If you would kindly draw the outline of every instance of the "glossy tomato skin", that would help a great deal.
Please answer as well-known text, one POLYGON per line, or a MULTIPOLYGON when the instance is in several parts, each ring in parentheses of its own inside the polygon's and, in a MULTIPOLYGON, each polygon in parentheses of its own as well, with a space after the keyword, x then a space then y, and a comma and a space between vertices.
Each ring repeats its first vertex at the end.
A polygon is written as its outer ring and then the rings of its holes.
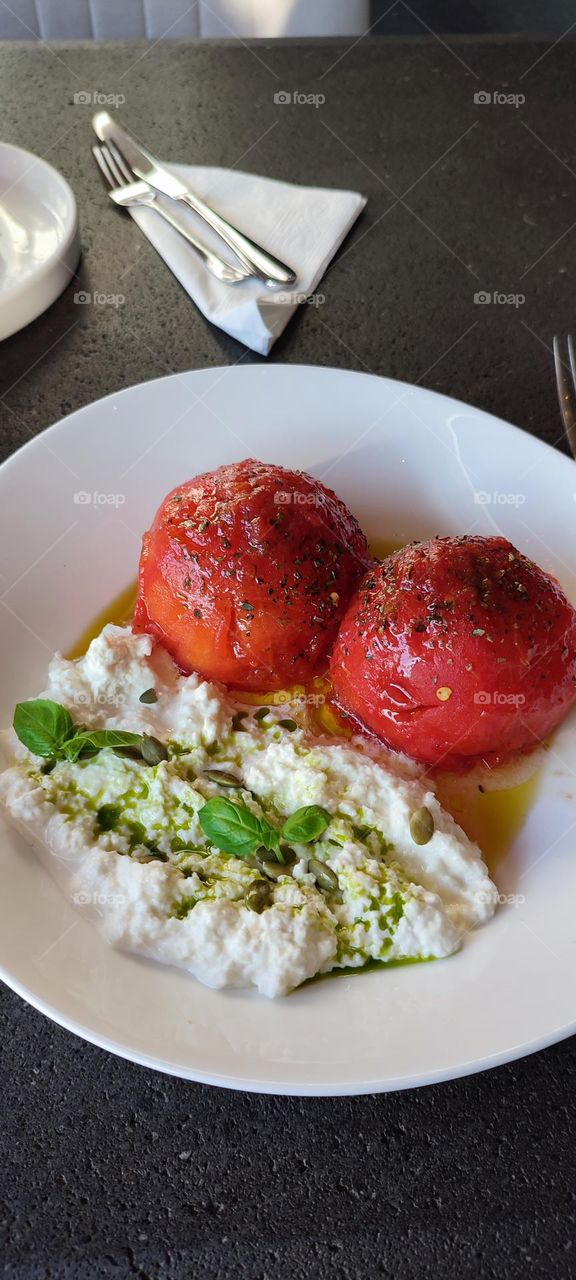
POLYGON ((150 633, 166 647, 183 671, 197 671, 204 676, 245 690, 271 690, 306 681, 324 665, 346 606, 371 559, 365 538, 356 520, 338 496, 310 476, 250 459, 198 476, 168 494, 143 542, 134 630, 150 633))
POLYGON ((493 754, 501 759, 536 745, 563 719, 576 697, 576 614, 557 583, 502 537, 441 538, 409 545, 368 571, 344 618, 332 655, 331 673, 338 701, 345 710, 393 748, 427 764, 453 768, 493 754))

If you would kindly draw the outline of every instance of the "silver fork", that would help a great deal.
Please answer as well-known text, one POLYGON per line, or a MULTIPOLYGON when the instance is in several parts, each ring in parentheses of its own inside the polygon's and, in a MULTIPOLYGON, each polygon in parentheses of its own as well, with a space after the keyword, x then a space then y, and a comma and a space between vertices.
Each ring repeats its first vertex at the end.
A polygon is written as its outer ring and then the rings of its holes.
POLYGON ((224 260, 197 240, 183 220, 169 210, 154 190, 145 181, 135 181, 118 150, 112 143, 92 146, 92 151, 99 168, 109 188, 109 197, 122 208, 139 205, 151 207, 184 237, 201 257, 206 267, 216 278, 227 283, 236 283, 252 276, 251 270, 241 264, 233 265, 224 260))
POLYGON ((553 344, 557 391, 560 410, 566 436, 572 454, 576 459, 576 358, 572 335, 554 335, 553 344))

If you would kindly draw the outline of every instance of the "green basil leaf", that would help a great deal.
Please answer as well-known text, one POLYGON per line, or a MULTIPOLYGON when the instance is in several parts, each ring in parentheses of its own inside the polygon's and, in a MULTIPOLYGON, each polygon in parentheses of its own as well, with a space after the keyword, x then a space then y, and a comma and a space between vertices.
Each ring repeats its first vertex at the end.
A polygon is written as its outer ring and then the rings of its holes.
POLYGON ((326 810, 316 805, 309 805, 299 809, 286 820, 281 831, 282 838, 291 844, 308 843, 317 839, 326 829, 330 821, 330 816, 326 810))
POLYGON ((223 797, 218 796, 211 799, 198 811, 198 818, 203 831, 213 845, 223 852, 243 858, 253 853, 264 844, 263 822, 244 805, 235 803, 223 797))
POLYGON ((64 743, 61 749, 61 758, 70 763, 75 763, 79 757, 86 758, 97 755, 97 748, 89 747, 83 731, 76 734, 64 743))
POLYGON ((280 849, 279 833, 265 817, 260 819, 261 835, 261 843, 266 850, 274 854, 277 860, 283 864, 285 860, 280 849))
POLYGON ((142 735, 120 730, 85 730, 78 733, 63 746, 63 752, 67 760, 71 762, 76 762, 81 754, 93 754, 107 747, 116 750, 122 748, 133 747, 140 750, 142 743, 142 735))
POLYGON ((74 731, 73 721, 67 709, 54 701, 47 699, 37 699, 17 704, 13 720, 13 727, 20 741, 34 754, 45 758, 59 755, 62 745, 74 731))

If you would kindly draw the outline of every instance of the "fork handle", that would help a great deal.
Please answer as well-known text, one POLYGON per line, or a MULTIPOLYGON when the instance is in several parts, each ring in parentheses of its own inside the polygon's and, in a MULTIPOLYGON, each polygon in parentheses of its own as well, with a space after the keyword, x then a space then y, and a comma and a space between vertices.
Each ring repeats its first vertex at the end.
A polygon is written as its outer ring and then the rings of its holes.
POLYGON ((292 284, 297 280, 296 272, 264 250, 227 221, 200 198, 189 191, 186 195, 178 196, 179 201, 188 205, 213 228, 236 255, 242 264, 250 269, 251 274, 259 277, 272 287, 279 284, 292 284))
POLYGON ((197 239, 181 219, 171 213, 165 204, 157 198, 147 206, 152 208, 168 223, 174 228, 186 239, 202 258, 207 269, 220 280, 249 278, 252 274, 251 270, 243 264, 232 267, 222 259, 212 252, 197 239))

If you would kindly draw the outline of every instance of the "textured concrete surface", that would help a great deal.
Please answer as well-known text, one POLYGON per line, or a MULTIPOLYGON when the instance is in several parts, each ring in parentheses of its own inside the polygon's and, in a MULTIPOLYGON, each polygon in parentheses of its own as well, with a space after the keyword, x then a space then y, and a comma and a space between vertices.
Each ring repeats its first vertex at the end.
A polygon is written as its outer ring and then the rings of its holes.
MULTIPOLYGON (((274 360, 371 370, 448 392, 491 410, 555 444, 560 436, 549 350, 552 332, 573 327, 576 232, 573 227, 576 144, 572 108, 574 45, 515 41, 442 44, 432 40, 363 43, 238 47, 1 47, 2 138, 47 156, 69 178, 78 197, 84 253, 79 279, 47 314, 0 348, 0 440, 3 457, 62 415, 112 390, 171 371, 257 358, 206 324, 130 221, 108 207, 89 151, 91 106, 72 103, 76 92, 125 95, 121 116, 165 158, 221 163, 298 181, 357 187, 369 195, 369 207, 323 283, 324 305, 302 309, 275 349, 274 360), (326 95, 322 107, 276 105, 272 97, 281 89, 326 95), (477 91, 525 94, 524 105, 473 103, 477 91), (75 290, 124 295, 123 305, 73 303, 75 290), (479 290, 524 296, 525 302, 474 305, 479 290)), ((410 1094, 346 1100, 283 1100, 230 1094, 165 1078, 115 1059, 59 1030, 4 988, 0 993, 2 1153, 1 1274, 23 1280, 137 1277, 141 1280, 302 1280, 306 1277, 455 1277, 563 1277, 573 1274, 576 1049, 574 1040, 496 1072, 410 1094)))

